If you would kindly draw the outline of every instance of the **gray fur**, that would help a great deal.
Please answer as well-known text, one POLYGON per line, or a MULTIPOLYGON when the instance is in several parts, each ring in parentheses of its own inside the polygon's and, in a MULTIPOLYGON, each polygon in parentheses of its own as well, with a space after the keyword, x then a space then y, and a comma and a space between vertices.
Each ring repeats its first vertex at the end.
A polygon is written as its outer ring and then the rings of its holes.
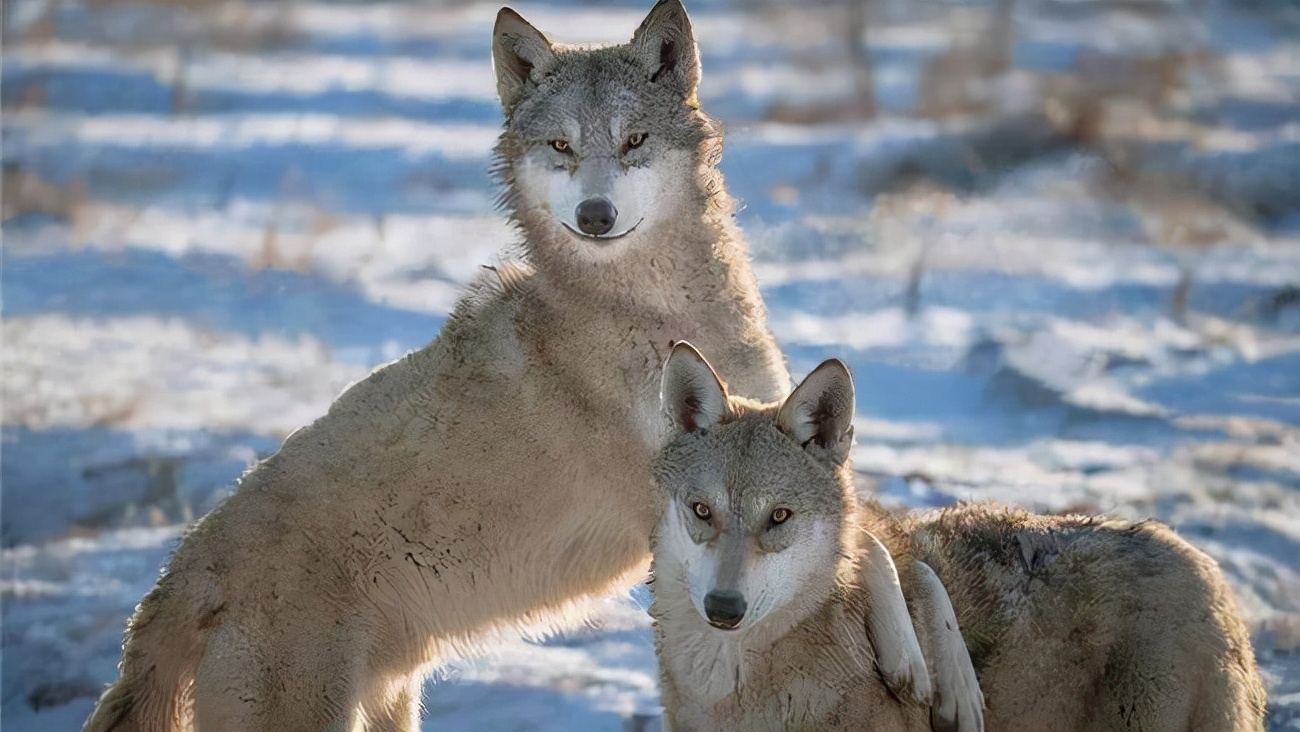
MULTIPOLYGON (((665 515, 654 539, 656 629, 665 707, 679 729, 924 729, 930 726, 917 706, 891 699, 872 666, 874 650, 855 635, 863 616, 877 611, 875 591, 865 583, 873 537, 883 542, 893 557, 928 661, 941 670, 961 669, 944 645, 943 633, 960 629, 987 701, 982 724, 997 732, 1185 732, 1258 732, 1264 729, 1265 696, 1246 631, 1227 583, 1214 561, 1156 521, 1134 523, 1090 517, 1041 516, 988 504, 963 505, 911 517, 896 516, 855 495, 848 459, 832 465, 813 454, 780 416, 787 407, 732 398, 723 423, 705 433, 676 431, 654 464, 665 515), (761 517, 775 503, 792 507, 794 515, 784 526, 787 573, 768 572, 768 584, 797 584, 790 598, 745 632, 720 631, 706 624, 691 603, 689 561, 698 543, 676 532, 682 504, 719 493, 745 516, 761 517), (831 533, 814 530, 819 521, 836 527, 831 533), (951 629, 932 620, 950 616, 951 629)), ((955 715, 944 718, 946 681, 936 674, 936 728, 948 729, 955 715)), ((786 401, 807 401, 797 392, 786 401)))
MULTIPOLYGON (((928 730, 928 701, 894 697, 879 675, 877 649, 863 630, 869 616, 884 607, 870 603, 870 593, 858 589, 869 570, 858 561, 865 536, 852 531, 853 512, 846 509, 849 489, 836 481, 827 446, 838 446, 851 424, 851 383, 842 364, 835 362, 810 375, 781 406, 731 397, 721 419, 706 429, 676 429, 655 461, 655 479, 665 515, 654 535, 654 616, 664 704, 671 728, 679 730, 928 730), (751 608, 741 626, 729 631, 710 626, 700 605, 702 591, 719 587, 740 587, 751 608), (773 520, 775 509, 790 509, 791 516, 779 524, 773 520), (707 521, 692 510, 696 504, 710 507, 707 521)), ((665 368, 666 373, 696 371, 695 359, 679 359, 680 346, 665 368)), ((682 381, 709 389, 709 380, 693 373, 682 381)), ((708 405, 714 398, 701 393, 688 402, 708 405)))
POLYGON ((493 45, 507 121, 498 149, 509 214, 520 230, 525 262, 484 273, 467 291, 436 341, 351 385, 319 420, 289 436, 276 454, 250 469, 231 498, 193 526, 128 625, 120 674, 86 724, 87 730, 258 730, 412 730, 418 726, 419 684, 428 670, 516 627, 568 623, 575 601, 628 585, 644 575, 656 513, 651 500, 650 463, 659 442, 659 368, 673 338, 691 337, 718 356, 741 394, 772 400, 789 388, 783 360, 765 324, 763 307, 716 163, 721 144, 716 126, 695 108, 692 69, 695 49, 680 2, 665 0, 652 11, 638 37, 675 36, 683 54, 673 73, 655 75, 644 42, 587 51, 552 46, 511 11, 502 11, 493 45), (581 127, 580 157, 602 157, 609 171, 646 168, 657 189, 630 189, 646 195, 644 224, 616 243, 585 239, 565 230, 538 193, 516 177, 519 166, 545 160, 544 136, 565 125, 581 127), (611 115, 650 133, 636 155, 614 157, 611 115), (531 68, 504 58, 509 53, 529 56, 531 68))

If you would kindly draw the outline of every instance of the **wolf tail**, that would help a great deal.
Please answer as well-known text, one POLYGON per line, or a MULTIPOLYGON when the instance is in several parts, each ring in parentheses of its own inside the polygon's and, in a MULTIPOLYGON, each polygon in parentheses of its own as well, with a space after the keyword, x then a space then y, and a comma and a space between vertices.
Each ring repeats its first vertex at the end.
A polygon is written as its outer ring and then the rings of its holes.
POLYGON ((103 694, 83 728, 83 732, 178 732, 191 728, 193 681, 206 646, 207 637, 220 611, 219 603, 194 604, 175 590, 174 575, 166 575, 142 600, 127 626, 119 677, 103 694))

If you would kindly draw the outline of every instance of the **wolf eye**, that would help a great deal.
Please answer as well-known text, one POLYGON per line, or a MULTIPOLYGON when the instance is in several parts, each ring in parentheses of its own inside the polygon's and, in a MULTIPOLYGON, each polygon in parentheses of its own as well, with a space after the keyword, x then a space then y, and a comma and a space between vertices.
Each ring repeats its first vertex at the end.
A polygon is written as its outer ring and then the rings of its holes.
POLYGON ((789 509, 784 507, 779 507, 772 512, 771 517, 772 524, 782 524, 791 518, 793 512, 789 509))
POLYGON ((709 520, 711 517, 711 509, 706 505, 700 502, 692 503, 692 509, 697 517, 703 520, 709 520))
POLYGON ((643 132, 635 133, 629 136, 626 141, 626 149, 629 150, 638 148, 644 143, 647 137, 647 134, 643 132))
POLYGON ((558 152, 565 153, 572 152, 568 141, 561 139, 549 140, 549 145, 558 152))

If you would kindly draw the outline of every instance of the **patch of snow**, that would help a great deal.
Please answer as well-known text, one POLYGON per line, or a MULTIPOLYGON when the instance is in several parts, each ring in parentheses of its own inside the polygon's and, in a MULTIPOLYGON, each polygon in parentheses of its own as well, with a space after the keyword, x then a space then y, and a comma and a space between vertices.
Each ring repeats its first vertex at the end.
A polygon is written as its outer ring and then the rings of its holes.
POLYGON ((52 314, 4 319, 3 380, 4 424, 37 428, 107 426, 128 430, 153 427, 228 430, 254 429, 263 434, 282 436, 322 415, 344 387, 366 375, 367 369, 335 362, 327 346, 309 336, 291 342, 269 336, 254 340, 243 336, 202 330, 186 323, 154 317, 87 319, 52 314), (94 353, 93 363, 86 362, 86 353, 94 353))
POLYGON ((143 148, 198 148, 238 149, 264 146, 299 145, 346 147, 357 149, 398 149, 410 154, 436 153, 453 160, 487 160, 500 132, 495 125, 430 123, 401 118, 353 119, 324 114, 251 113, 201 117, 162 117, 151 115, 123 114, 88 116, 27 110, 6 113, 7 134, 18 136, 27 149, 60 148, 75 139, 77 144, 143 148))
POLYGON ((971 342, 972 319, 968 314, 957 310, 936 307, 923 309, 914 320, 900 307, 840 316, 830 316, 798 311, 784 311, 773 313, 769 318, 769 325, 779 340, 785 343, 822 346, 835 344, 859 350, 881 347, 900 347, 912 345, 963 348, 971 342))
POLYGON ((224 209, 187 211, 161 206, 136 207, 99 201, 82 202, 73 209, 69 225, 55 224, 9 236, 8 250, 15 255, 50 254, 92 248, 108 252, 135 249, 157 251, 178 258, 201 253, 239 257, 250 267, 322 273, 337 282, 358 284, 370 299, 412 311, 441 314, 450 313, 465 284, 512 243, 516 236, 505 218, 495 214, 354 216, 292 201, 270 203, 237 198, 224 209))

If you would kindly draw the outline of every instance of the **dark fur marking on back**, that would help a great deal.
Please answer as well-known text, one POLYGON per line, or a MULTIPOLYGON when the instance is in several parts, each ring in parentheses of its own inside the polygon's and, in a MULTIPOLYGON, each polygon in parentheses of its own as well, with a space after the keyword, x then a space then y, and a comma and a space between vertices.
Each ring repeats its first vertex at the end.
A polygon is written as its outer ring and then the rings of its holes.
POLYGON ((1016 533, 1012 540, 1018 549, 1022 570, 1032 577, 1041 573, 1056 560, 1062 550, 1061 541, 1052 531, 1021 531, 1016 533))

